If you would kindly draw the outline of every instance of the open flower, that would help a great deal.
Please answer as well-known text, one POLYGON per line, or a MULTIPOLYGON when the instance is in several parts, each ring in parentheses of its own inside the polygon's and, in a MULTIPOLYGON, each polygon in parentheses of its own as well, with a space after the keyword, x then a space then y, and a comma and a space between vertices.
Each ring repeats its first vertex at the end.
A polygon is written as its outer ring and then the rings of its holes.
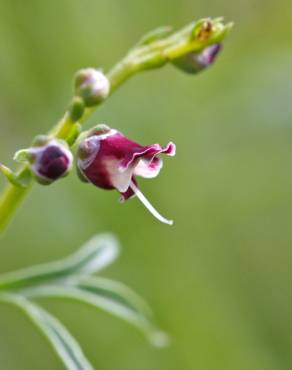
POLYGON ((105 189, 117 189, 121 194, 121 201, 124 201, 136 195, 153 215, 161 221, 165 223, 172 224, 173 222, 162 217, 148 201, 138 188, 135 176, 140 176, 146 178, 155 178, 159 173, 163 164, 162 159, 157 156, 160 154, 175 155, 175 145, 170 142, 164 148, 157 144, 143 146, 127 138, 119 132, 104 125, 99 125, 88 133, 79 143, 77 153, 78 159, 77 164, 79 172, 84 179, 98 187, 105 189))

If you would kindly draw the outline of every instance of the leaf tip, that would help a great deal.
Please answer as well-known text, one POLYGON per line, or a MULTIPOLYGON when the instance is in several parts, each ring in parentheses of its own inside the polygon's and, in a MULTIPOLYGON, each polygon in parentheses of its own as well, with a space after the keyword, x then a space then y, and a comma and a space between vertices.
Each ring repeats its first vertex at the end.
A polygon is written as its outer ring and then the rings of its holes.
POLYGON ((155 331, 150 337, 150 341, 153 346, 157 348, 164 348, 169 346, 171 342, 170 336, 165 332, 161 331, 155 331))

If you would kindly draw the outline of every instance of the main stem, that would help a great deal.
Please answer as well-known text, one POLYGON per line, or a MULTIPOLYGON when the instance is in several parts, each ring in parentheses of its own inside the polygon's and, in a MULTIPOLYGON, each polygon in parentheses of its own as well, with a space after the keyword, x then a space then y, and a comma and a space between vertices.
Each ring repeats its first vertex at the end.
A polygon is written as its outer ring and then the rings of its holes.
MULTIPOLYGON (((21 187, 13 185, 14 184, 9 183, 4 190, 0 198, 0 233, 9 222, 13 216, 15 212, 22 202, 26 195, 30 191, 31 185, 25 187, 21 187)), ((20 173, 24 175, 28 168, 24 168, 20 173)))

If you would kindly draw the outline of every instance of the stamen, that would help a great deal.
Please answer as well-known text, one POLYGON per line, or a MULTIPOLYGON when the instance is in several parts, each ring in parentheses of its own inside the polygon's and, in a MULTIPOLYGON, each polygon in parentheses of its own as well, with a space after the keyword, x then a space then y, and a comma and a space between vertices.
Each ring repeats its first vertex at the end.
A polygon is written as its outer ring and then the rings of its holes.
POLYGON ((131 180, 130 187, 139 199, 153 216, 155 217, 160 221, 166 224, 172 225, 173 224, 173 220, 169 220, 165 218, 161 215, 159 213, 151 204, 143 194, 131 180))

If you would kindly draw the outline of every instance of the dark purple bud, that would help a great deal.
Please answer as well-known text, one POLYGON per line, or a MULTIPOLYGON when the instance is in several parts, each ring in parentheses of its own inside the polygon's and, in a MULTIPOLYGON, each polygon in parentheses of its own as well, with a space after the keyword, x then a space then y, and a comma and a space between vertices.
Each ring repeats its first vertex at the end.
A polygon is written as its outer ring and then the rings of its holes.
POLYGON ((175 66, 187 73, 195 74, 205 69, 214 63, 218 55, 222 48, 221 44, 217 43, 209 46, 197 53, 195 52, 191 52, 181 57, 174 60, 173 63, 175 66))
POLYGON ((35 176, 37 181, 42 184, 49 184, 66 175, 67 175, 72 167, 73 157, 71 152, 66 142, 56 139, 48 140, 48 138, 46 143, 42 139, 42 145, 35 145, 30 148, 18 151, 14 157, 17 161, 24 162, 29 162, 31 170, 35 176))
POLYGON ((171 142, 164 147, 162 147, 158 144, 143 146, 127 138, 119 132, 104 125, 102 125, 90 131, 86 137, 80 141, 77 152, 78 161, 77 163, 78 169, 83 178, 100 188, 111 190, 116 188, 121 194, 121 200, 124 201, 136 195, 141 200, 151 213, 161 221, 170 224, 172 221, 167 220, 158 213, 139 190, 136 180, 136 176, 140 176, 146 178, 153 178, 158 175, 162 167, 162 160, 158 155, 163 154, 171 156, 175 156, 175 145, 171 142))
POLYGON ((49 179, 54 181, 63 176, 67 171, 70 164, 70 160, 67 155, 65 155, 64 151, 57 146, 51 145, 46 148, 42 153, 39 159, 38 164, 38 172, 41 176, 49 179))
POLYGON ((82 69, 82 70, 78 71, 75 77, 75 95, 82 98, 84 102, 85 106, 93 106, 99 103, 103 100, 106 99, 109 94, 110 90, 110 84, 108 78, 100 71, 93 68, 82 69))

